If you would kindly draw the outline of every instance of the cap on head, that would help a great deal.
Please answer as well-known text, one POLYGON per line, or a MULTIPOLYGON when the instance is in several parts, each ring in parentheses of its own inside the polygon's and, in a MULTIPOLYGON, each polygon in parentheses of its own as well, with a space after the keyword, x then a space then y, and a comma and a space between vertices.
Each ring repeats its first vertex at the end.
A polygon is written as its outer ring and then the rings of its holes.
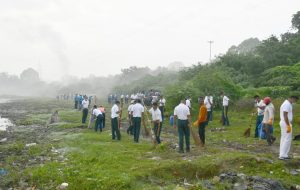
POLYGON ((265 97, 264 99, 264 103, 267 105, 271 103, 271 98, 269 97, 265 97))

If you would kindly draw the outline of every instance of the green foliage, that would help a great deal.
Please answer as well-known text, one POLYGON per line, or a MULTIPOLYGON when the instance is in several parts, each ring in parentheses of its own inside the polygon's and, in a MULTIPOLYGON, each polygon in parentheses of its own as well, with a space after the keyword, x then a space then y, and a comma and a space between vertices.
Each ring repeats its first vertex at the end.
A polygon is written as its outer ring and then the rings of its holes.
POLYGON ((297 13, 293 15, 292 22, 292 27, 298 30, 299 33, 300 31, 300 11, 297 12, 297 13))

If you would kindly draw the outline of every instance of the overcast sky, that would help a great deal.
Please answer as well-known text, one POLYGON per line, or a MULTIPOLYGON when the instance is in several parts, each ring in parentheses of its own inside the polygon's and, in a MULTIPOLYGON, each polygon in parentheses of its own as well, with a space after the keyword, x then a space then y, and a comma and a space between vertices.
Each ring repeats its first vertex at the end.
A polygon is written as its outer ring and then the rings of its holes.
POLYGON ((152 68, 159 66, 166 66, 173 61, 181 61, 187 66, 200 62, 207 62, 209 58, 209 40, 213 40, 212 51, 213 56, 223 53, 232 45, 237 44, 250 37, 266 38, 273 34, 278 35, 290 30, 292 15, 300 10, 300 0, 211 0, 207 1, 194 0, 84 0, 0 0, 0 72, 7 72, 13 74, 18 74, 26 68, 31 67, 39 71, 43 80, 53 80, 66 75, 72 75, 80 77, 89 76, 90 74, 106 76, 110 74, 120 73, 120 69, 134 65, 139 66, 148 66, 152 68))

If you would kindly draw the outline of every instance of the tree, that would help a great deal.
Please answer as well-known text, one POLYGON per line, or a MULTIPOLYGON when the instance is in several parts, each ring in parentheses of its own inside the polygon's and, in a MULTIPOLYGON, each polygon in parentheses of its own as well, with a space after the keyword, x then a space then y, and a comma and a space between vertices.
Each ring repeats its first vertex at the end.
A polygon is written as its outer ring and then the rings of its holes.
POLYGON ((25 82, 38 82, 40 81, 39 74, 38 72, 31 68, 29 68, 25 70, 20 74, 20 79, 25 82))
POLYGON ((295 30, 296 28, 299 34, 300 32, 300 11, 297 12, 297 13, 293 15, 292 22, 292 26, 295 30))

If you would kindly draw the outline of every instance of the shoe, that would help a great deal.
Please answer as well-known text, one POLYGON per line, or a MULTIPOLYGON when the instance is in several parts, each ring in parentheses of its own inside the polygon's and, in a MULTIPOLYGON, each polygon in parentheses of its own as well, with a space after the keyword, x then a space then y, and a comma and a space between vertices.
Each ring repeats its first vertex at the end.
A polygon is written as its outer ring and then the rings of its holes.
POLYGON ((292 158, 290 157, 279 157, 280 160, 290 160, 292 158))

